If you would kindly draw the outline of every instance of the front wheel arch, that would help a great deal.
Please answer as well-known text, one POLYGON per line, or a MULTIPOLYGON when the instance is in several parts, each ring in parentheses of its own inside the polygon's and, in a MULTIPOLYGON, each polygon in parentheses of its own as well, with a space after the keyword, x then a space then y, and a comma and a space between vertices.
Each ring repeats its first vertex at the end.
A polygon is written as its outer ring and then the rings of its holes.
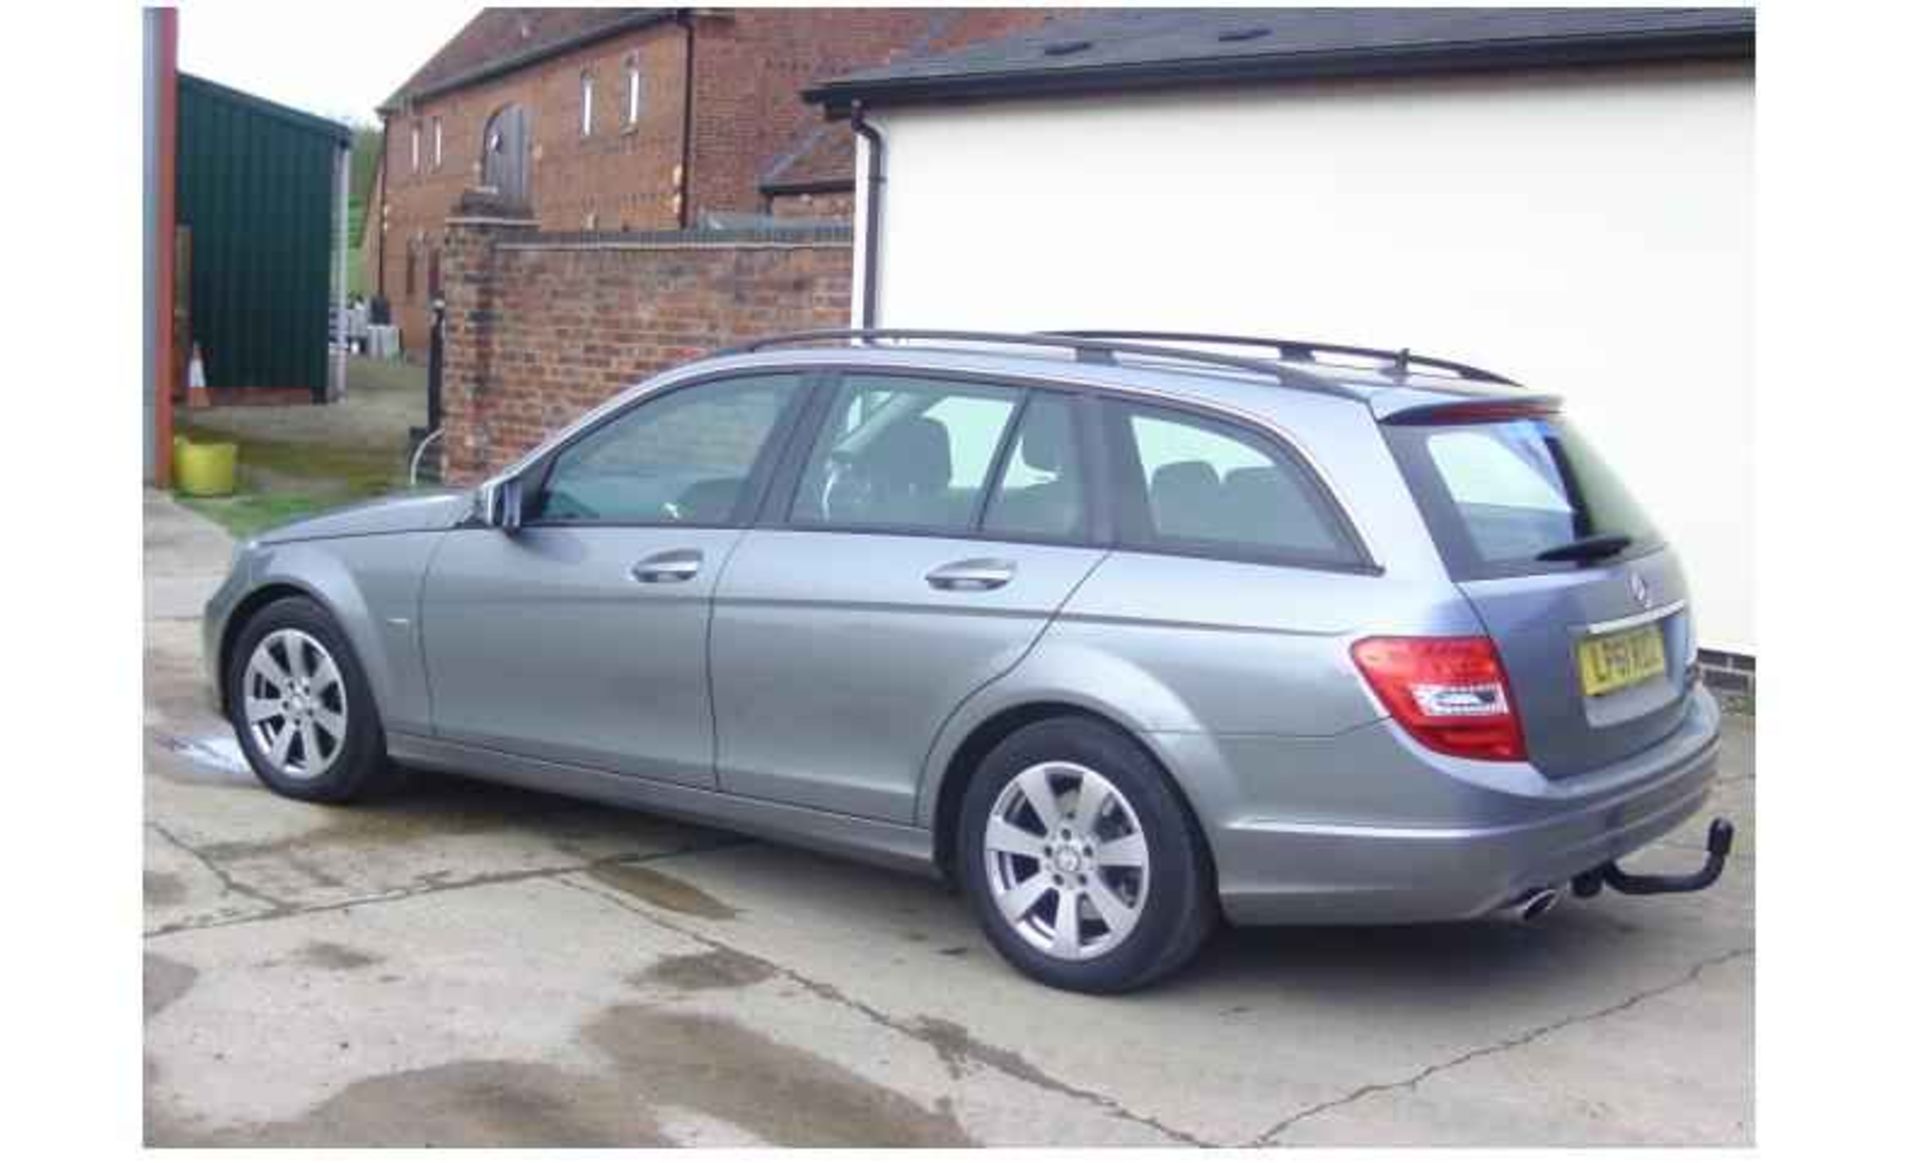
POLYGON ((285 582, 274 582, 259 587, 240 599, 229 614, 223 626, 216 661, 218 708, 223 715, 228 712, 226 682, 231 663, 234 646, 248 625, 259 612, 276 601, 291 597, 305 598, 318 604, 338 621, 337 614, 323 597, 303 587, 285 582))

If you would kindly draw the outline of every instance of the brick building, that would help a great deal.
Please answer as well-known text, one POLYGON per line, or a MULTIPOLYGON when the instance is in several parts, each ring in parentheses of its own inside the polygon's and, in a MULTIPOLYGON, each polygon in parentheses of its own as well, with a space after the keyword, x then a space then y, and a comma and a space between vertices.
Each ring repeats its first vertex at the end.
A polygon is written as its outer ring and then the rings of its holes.
POLYGON ((498 9, 484 9, 382 105, 384 148, 363 255, 367 286, 389 298, 408 350, 423 351, 428 303, 440 279, 442 227, 462 190, 482 186, 526 205, 542 231, 620 232, 696 227, 764 213, 788 218, 845 217, 851 206, 854 150, 845 124, 827 125, 799 96, 806 84, 853 69, 943 49, 1040 24, 1049 14, 1038 9, 498 9))

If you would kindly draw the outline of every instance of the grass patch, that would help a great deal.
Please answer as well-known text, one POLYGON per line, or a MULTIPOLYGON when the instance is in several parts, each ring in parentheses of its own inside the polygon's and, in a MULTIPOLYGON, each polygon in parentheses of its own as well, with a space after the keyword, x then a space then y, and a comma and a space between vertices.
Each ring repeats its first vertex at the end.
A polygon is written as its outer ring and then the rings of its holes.
POLYGON ((279 440, 230 432, 187 421, 176 429, 195 444, 229 441, 239 444, 239 469, 243 485, 253 491, 276 493, 284 491, 273 484, 285 480, 287 494, 332 494, 327 503, 373 496, 403 488, 406 483, 401 451, 331 446, 314 442, 279 440))
POLYGON ((245 539, 273 527, 332 508, 407 488, 403 449, 354 447, 303 440, 280 440, 224 430, 218 426, 187 419, 176 430, 193 443, 234 442, 239 445, 238 486, 234 496, 219 498, 190 497, 175 493, 181 503, 222 525, 235 537, 245 539))
POLYGON ((352 356, 347 363, 347 391, 350 399, 370 394, 397 394, 416 400, 419 411, 417 423, 424 424, 427 392, 427 371, 425 365, 404 359, 386 360, 352 356))
POLYGON ((191 497, 175 492, 175 498, 184 505, 222 525, 235 537, 242 540, 279 525, 341 504, 339 498, 287 492, 276 493, 246 493, 224 498, 191 497))

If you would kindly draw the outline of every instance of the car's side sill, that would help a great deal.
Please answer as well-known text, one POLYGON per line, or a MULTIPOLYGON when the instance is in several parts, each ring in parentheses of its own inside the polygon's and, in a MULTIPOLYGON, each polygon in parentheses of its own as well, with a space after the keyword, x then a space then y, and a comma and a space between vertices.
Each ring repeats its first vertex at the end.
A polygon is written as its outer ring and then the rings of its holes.
POLYGON ((543 791, 684 818, 930 876, 938 875, 929 830, 729 794, 721 791, 616 774, 439 739, 390 731, 387 735, 388 754, 398 762, 543 791))

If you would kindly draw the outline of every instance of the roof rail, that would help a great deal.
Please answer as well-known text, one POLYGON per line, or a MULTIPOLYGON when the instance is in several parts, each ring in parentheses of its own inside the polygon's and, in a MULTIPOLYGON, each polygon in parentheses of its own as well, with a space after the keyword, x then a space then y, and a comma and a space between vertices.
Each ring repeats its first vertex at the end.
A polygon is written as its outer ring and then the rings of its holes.
POLYGON ((836 341, 862 341, 866 343, 912 340, 942 340, 1071 350, 1080 363, 1116 364, 1115 355, 1133 355, 1223 367, 1276 379, 1285 387, 1347 399, 1364 400, 1364 395, 1331 379, 1265 359, 1248 358, 1131 341, 1132 336, 1065 332, 1011 333, 958 330, 902 329, 821 329, 765 336, 711 352, 716 356, 748 353, 773 347, 836 341))
POLYGON ((1403 375, 1414 365, 1438 368, 1468 380, 1516 386, 1516 382, 1490 371, 1455 361, 1415 354, 1406 349, 1396 351, 1349 345, 1284 339, 1181 332, 1143 331, 1067 330, 1041 333, 1075 338, 1138 341, 1165 341, 1273 348, 1283 360, 1317 362, 1315 352, 1376 357, 1389 362, 1403 375))

